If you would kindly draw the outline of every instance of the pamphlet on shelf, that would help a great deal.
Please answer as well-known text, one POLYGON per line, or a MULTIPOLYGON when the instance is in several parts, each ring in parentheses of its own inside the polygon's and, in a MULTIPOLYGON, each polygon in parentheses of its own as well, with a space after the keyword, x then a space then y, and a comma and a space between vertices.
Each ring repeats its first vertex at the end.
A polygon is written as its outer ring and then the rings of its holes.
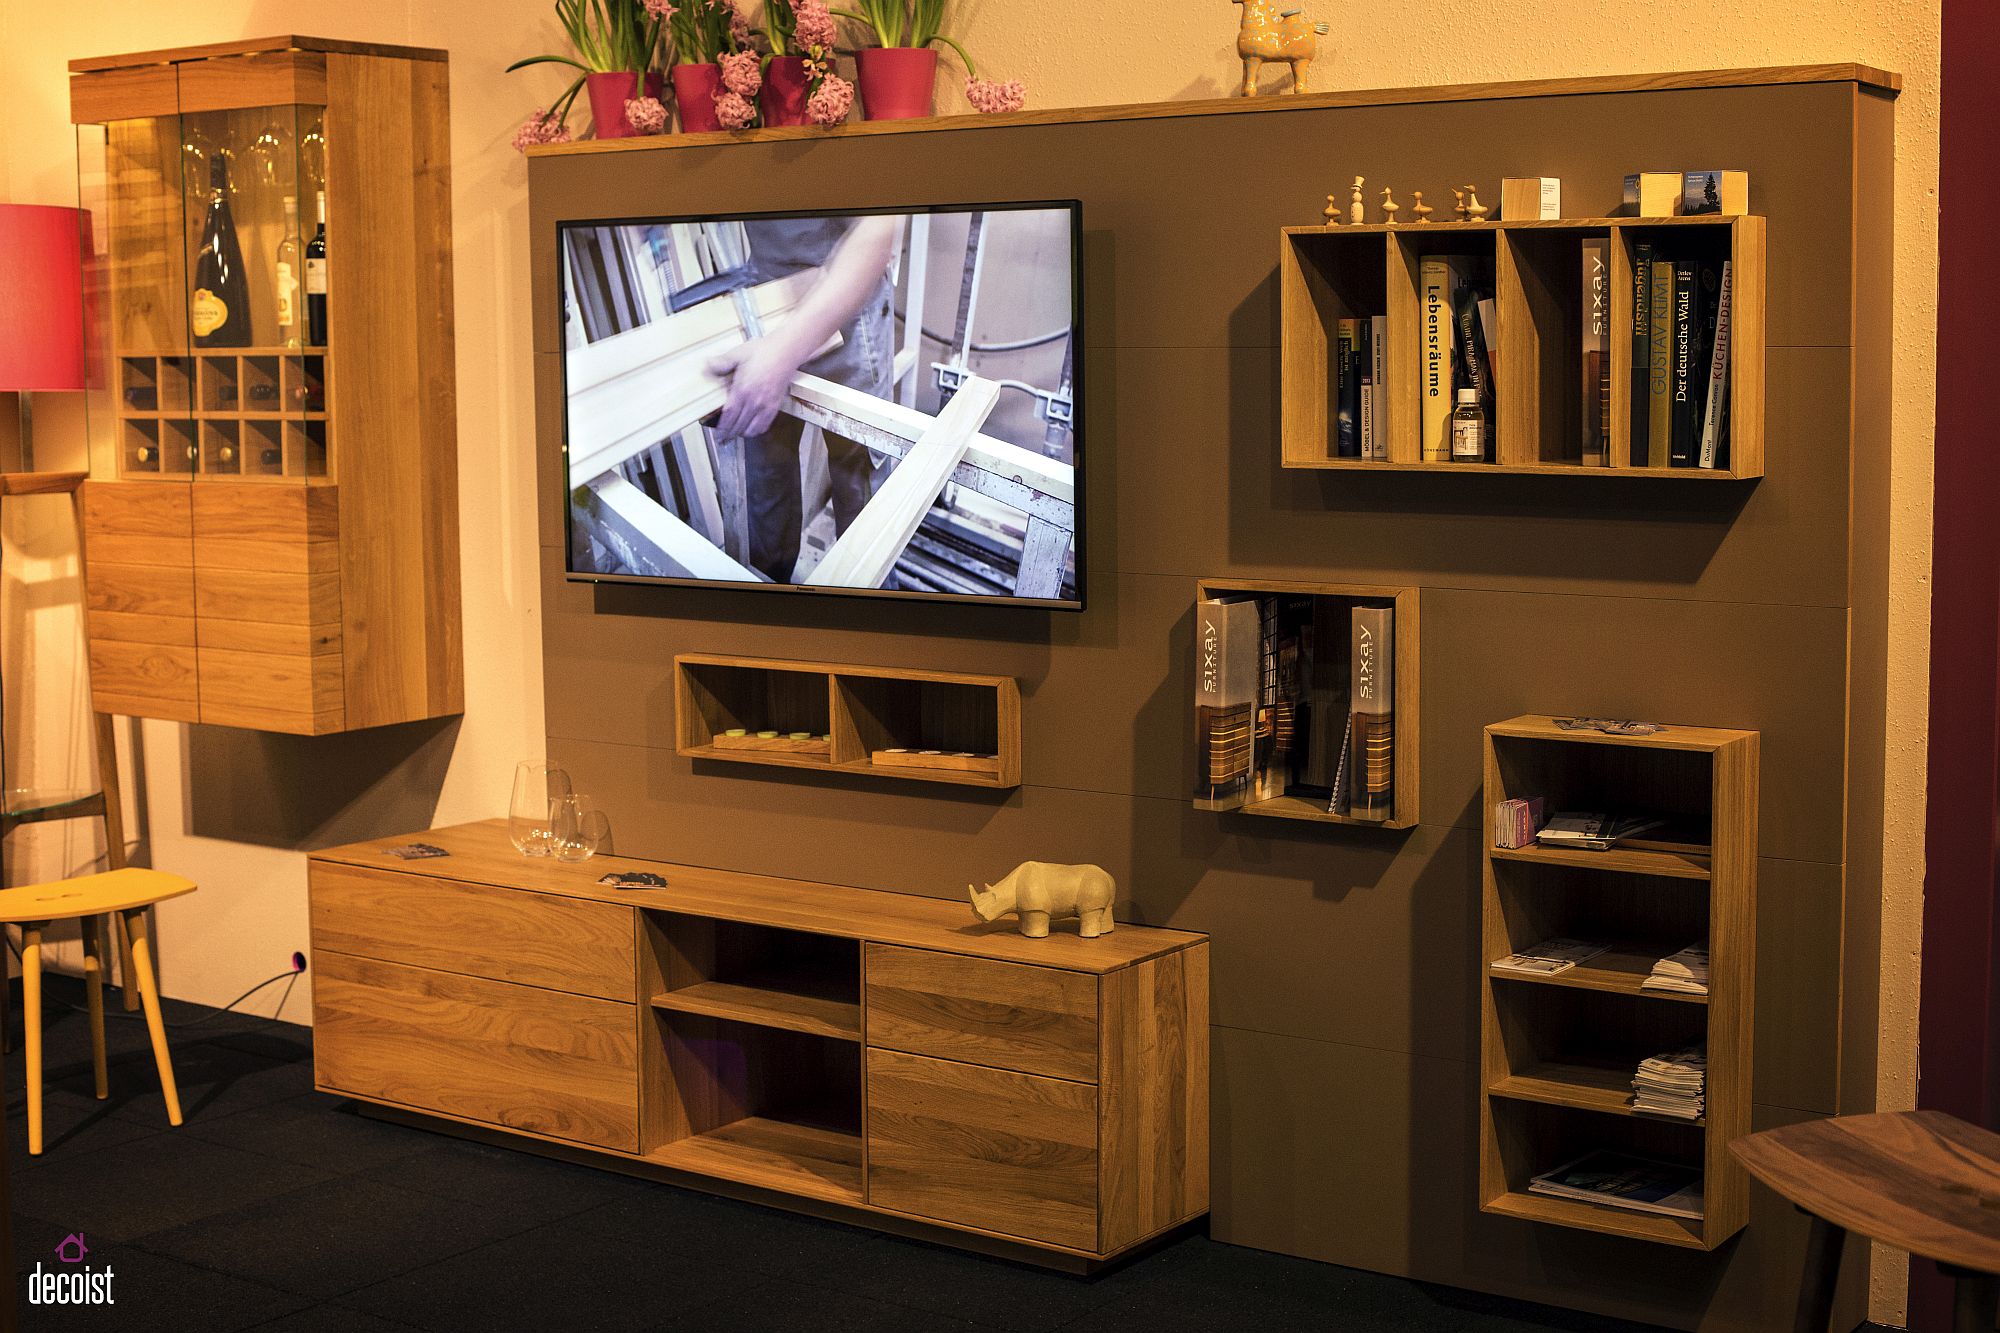
POLYGON ((1695 1220, 1703 1216, 1702 1174, 1693 1168, 1601 1149, 1533 1178, 1528 1188, 1532 1192, 1612 1207, 1695 1220))
POLYGON ((1655 963, 1650 974, 1641 984, 1641 989, 1677 993, 1706 995, 1708 991, 1708 951, 1706 941, 1691 945, 1655 963))
POLYGON ((1493 970, 1531 976, 1547 976, 1566 971, 1607 951, 1609 945, 1561 937, 1556 937, 1492 963, 1493 970))
POLYGON ((1557 812, 1536 835, 1537 842, 1544 846, 1581 849, 1597 851, 1608 850, 1621 841, 1664 826, 1665 819, 1649 816, 1578 812, 1557 812))

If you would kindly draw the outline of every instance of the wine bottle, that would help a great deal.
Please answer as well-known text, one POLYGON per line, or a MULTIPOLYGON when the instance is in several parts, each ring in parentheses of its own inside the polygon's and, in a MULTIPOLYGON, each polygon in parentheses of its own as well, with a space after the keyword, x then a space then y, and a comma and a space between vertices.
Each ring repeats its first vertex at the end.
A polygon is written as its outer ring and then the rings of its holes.
POLYGON ((305 247, 305 282, 308 341, 313 346, 326 346, 328 335, 327 304, 328 278, 326 232, 326 195, 323 189, 317 193, 317 232, 305 247))
POLYGON ((267 468, 276 468, 281 465, 282 457, 280 449, 276 447, 265 447, 260 454, 260 463, 267 468))
POLYGON ((154 463, 156 455, 155 449, 148 445, 139 445, 133 454, 137 463, 143 465, 150 465, 154 463))
POLYGON ((275 282, 278 330, 281 344, 289 349, 301 346, 300 313, 298 305, 299 280, 302 275, 301 244, 298 237, 297 202, 295 196, 288 195, 283 198, 283 227, 275 258, 275 282))
POLYGON ((244 263, 228 200, 227 159, 219 154, 210 158, 211 195, 194 272, 194 290, 190 303, 190 319, 197 347, 236 347, 250 344, 250 309, 244 263))

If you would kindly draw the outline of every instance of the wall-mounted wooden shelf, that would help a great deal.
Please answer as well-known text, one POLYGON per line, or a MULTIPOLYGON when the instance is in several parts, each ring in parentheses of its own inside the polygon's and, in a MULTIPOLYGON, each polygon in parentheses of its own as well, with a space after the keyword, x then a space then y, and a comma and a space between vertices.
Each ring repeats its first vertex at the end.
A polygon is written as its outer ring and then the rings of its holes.
POLYGON ((1482 1039, 1480 1199, 1487 1212, 1698 1249, 1713 1249, 1748 1223, 1748 1181, 1726 1145, 1749 1131, 1759 737, 1755 732, 1679 727, 1641 738, 1562 730, 1550 717, 1523 717, 1487 728, 1485 736, 1482 1039), (1532 1194, 1531 1177, 1599 1148, 1685 1163, 1704 1173, 1705 1214, 1695 1222, 1532 1194), (1707 840, 1673 849, 1495 848, 1492 811, 1498 801, 1538 796, 1547 809, 1658 813, 1707 840), (1707 1043, 1706 1115, 1690 1122, 1640 1114, 1632 1106, 1631 1082, 1640 1060, 1698 1040, 1707 1043), (1563 972, 1536 977, 1494 970, 1498 961, 1556 936, 1614 942, 1611 950, 1563 972), (1710 947, 1709 989, 1705 996, 1642 989, 1654 962, 1700 939, 1710 947))
POLYGON ((1281 246, 1282 465, 1287 468, 1727 481, 1761 477, 1764 469, 1765 229, 1763 217, 1699 217, 1412 223, 1286 228, 1281 246), (1675 256, 1731 260, 1733 275, 1728 466, 1724 468, 1634 466, 1630 423, 1634 246, 1644 242, 1670 249, 1675 256), (1426 460, 1421 442, 1420 265, 1426 255, 1472 255, 1491 265, 1495 287, 1495 462, 1479 463, 1426 460), (1339 319, 1386 317, 1385 386, 1375 391, 1376 414, 1386 428, 1387 459, 1336 456, 1333 353, 1339 319), (1606 465, 1585 465, 1582 459, 1582 243, 1587 237, 1609 241, 1610 446, 1606 465))
POLYGON ((1014 678, 690 653, 675 657, 677 753, 690 758, 999 789, 1020 784, 1020 700, 1014 678), (761 731, 777 731, 778 739, 759 743, 761 731), (808 739, 788 742, 795 733, 808 739))
MULTIPOLYGON (((1417 823, 1419 790, 1419 594, 1416 588, 1256 579, 1204 578, 1197 582, 1196 601, 1229 594, 1286 595, 1327 599, 1341 605, 1394 607, 1394 703, 1395 749, 1392 816, 1387 821, 1332 813, 1325 797, 1278 793, 1250 799, 1244 806, 1223 813, 1372 829, 1405 829, 1417 823)), ((1347 651, 1344 634, 1336 656, 1344 673, 1347 651)))

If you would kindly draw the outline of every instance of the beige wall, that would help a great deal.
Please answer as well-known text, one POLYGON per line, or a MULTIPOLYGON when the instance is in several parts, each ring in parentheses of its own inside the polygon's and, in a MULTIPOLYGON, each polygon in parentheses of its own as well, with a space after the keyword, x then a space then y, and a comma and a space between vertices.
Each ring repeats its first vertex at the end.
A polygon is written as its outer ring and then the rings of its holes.
MULTIPOLYGON (((457 820, 502 813, 512 762, 542 748, 531 456, 525 172, 506 142, 525 109, 562 85, 553 71, 502 76, 507 60, 555 45, 546 0, 319 5, 290 0, 157 0, 150 4, 97 0, 33 7, 6 0, 0 25, 0 197, 26 202, 74 202, 74 158, 66 114, 64 62, 73 56, 289 31, 447 47, 451 53, 468 711, 458 728, 348 743, 333 751, 149 722, 137 728, 153 860, 201 880, 204 892, 174 905, 163 921, 169 993, 219 1003, 276 971, 306 937, 302 846, 358 825, 424 822, 457 820), (318 777, 329 752, 348 779, 318 808, 290 808, 282 789, 318 777), (397 747, 396 765, 373 759, 366 746, 397 747)), ((1898 105, 1895 421, 1892 463, 1891 642, 1927 645, 1934 351, 1939 32, 1938 0, 1684 0, 1648 5, 1621 0, 1414 0, 1377 6, 1303 0, 1310 12, 1337 25, 1316 73, 1319 87, 1367 87, 1605 73, 1855 60, 1901 72, 1907 87, 1898 105)), ((1068 0, 974 0, 958 28, 990 74, 1025 78, 1033 106, 1075 105, 1220 95, 1233 87, 1234 8, 1224 0, 1175 0, 1117 11, 1068 0)), ((37 701, 35 755, 51 774, 81 752, 81 698, 63 676, 74 671, 75 620, 61 613, 75 576, 53 518, 37 515, 10 524, 3 622, 11 649, 32 622, 39 671, 9 656, 9 690, 19 712, 24 679, 37 701), (19 585, 47 574, 71 580, 44 590, 19 585)), ((1914 1093, 1924 762, 1922 732, 1892 730, 1885 819, 1881 1104, 1907 1105, 1914 1093)), ((43 834, 13 858, 30 874, 81 863, 93 850, 73 835, 43 834)), ((1922 649, 1891 655, 1889 687, 1901 717, 1916 715, 1928 685, 1922 649)), ((1876 1317, 1894 1317, 1901 1305, 1899 1270, 1878 1263, 1876 1317)), ((53 411, 43 433, 45 462, 62 431, 77 448, 77 431, 53 411)), ((300 994, 285 1016, 305 1016, 300 994)))

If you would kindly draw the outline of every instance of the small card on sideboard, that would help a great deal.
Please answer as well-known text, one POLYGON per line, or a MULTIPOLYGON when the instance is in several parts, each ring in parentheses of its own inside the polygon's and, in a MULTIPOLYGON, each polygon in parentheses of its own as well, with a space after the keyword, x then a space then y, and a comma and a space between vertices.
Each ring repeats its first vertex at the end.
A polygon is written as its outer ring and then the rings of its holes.
POLYGON ((446 857, 451 854, 445 849, 432 844, 416 842, 389 849, 388 854, 399 859, 408 860, 446 857))
POLYGON ((611 872, 601 877, 597 882, 602 885, 618 889, 668 888, 668 882, 663 876, 650 872, 611 872))

